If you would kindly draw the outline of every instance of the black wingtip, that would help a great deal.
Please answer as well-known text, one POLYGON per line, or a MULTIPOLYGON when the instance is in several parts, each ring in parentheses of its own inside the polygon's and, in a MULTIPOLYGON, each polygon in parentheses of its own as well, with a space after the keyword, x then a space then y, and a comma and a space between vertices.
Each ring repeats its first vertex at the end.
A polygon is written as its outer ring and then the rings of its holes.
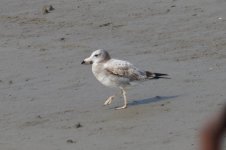
POLYGON ((166 79, 170 79, 168 76, 170 75, 163 73, 154 73, 147 71, 146 70, 146 74, 148 78, 153 79, 158 79, 162 78, 166 79))
POLYGON ((168 74, 160 73, 152 73, 156 76, 160 76, 158 77, 165 76, 170 76, 168 74))
POLYGON ((154 75, 154 79, 172 79, 168 77, 169 75, 168 74, 160 73, 153 73, 154 75))

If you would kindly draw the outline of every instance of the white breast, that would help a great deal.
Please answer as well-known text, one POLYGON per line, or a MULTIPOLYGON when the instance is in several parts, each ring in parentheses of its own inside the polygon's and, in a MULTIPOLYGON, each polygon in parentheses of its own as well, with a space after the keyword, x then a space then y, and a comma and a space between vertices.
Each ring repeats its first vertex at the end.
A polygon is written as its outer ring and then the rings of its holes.
POLYGON ((103 67, 104 66, 99 64, 97 65, 98 64, 93 64, 92 67, 92 71, 97 80, 103 84, 103 85, 111 87, 115 87, 115 85, 110 76, 109 77, 103 67))

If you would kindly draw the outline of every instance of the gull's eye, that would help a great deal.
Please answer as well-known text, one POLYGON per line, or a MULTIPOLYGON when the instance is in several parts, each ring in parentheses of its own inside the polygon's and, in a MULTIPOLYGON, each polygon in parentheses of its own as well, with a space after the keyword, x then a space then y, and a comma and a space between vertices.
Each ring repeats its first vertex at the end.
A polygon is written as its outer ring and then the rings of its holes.
POLYGON ((97 57, 100 55, 98 54, 93 55, 96 57, 97 57))

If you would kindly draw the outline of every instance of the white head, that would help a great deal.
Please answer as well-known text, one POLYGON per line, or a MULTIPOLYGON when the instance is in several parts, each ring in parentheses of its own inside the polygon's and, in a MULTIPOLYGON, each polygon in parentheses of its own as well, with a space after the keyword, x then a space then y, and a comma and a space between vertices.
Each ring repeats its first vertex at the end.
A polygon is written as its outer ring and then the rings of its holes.
POLYGON ((107 61, 110 59, 110 55, 109 54, 106 50, 101 49, 97 49, 99 50, 94 51, 91 55, 90 57, 84 59, 81 64, 86 64, 101 63, 107 61))

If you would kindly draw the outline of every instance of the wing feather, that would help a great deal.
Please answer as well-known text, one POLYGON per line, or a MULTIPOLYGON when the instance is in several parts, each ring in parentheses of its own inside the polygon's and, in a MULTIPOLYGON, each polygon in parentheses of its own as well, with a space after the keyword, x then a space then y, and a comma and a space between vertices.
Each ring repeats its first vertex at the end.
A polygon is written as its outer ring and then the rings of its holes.
POLYGON ((113 75, 121 77, 127 78, 131 81, 135 80, 139 80, 142 76, 143 72, 141 71, 130 63, 129 62, 120 60, 113 59, 111 60, 107 63, 106 63, 104 67, 107 72, 113 75))

